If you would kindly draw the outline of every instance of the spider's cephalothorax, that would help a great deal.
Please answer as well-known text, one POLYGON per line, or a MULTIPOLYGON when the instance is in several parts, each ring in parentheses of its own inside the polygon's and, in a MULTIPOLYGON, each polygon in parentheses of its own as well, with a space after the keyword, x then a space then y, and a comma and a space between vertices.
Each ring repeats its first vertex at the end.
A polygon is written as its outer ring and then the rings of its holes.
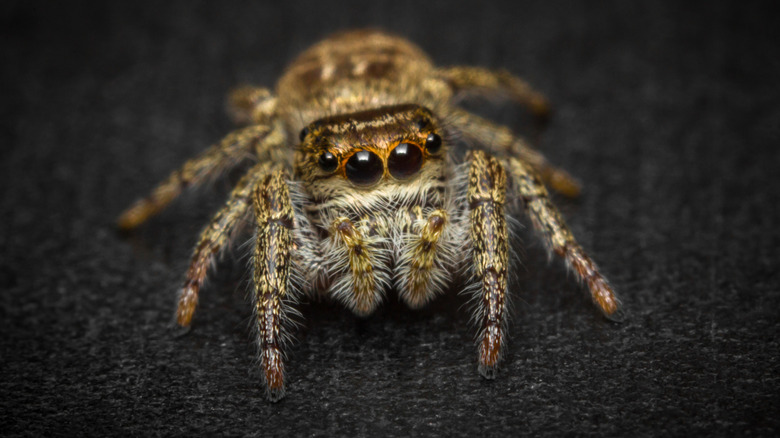
POLYGON ((549 164, 543 156, 509 130, 456 107, 455 100, 465 95, 503 95, 526 106, 540 119, 547 115, 546 99, 510 73, 471 67, 436 68, 421 50, 405 40, 376 31, 356 31, 333 36, 303 53, 288 69, 273 93, 264 88, 244 87, 231 94, 231 108, 238 121, 246 125, 186 164, 120 216, 119 227, 131 230, 168 205, 184 188, 198 186, 224 171, 249 160, 256 162, 234 188, 227 202, 201 234, 179 297, 177 322, 189 326, 209 267, 245 224, 252 224, 255 236, 253 290, 261 364, 269 398, 276 401, 284 395, 283 344, 289 330, 286 324, 299 294, 332 296, 361 316, 373 312, 391 289, 410 307, 420 307, 446 288, 463 266, 468 275, 462 288, 476 293, 480 375, 493 378, 503 345, 507 304, 508 248, 507 214, 520 205, 550 250, 564 259, 580 279, 586 282, 595 303, 607 316, 615 317, 620 306, 610 286, 575 240, 551 202, 544 184, 567 196, 578 196, 580 186, 564 171, 549 164), (451 151, 455 137, 478 147, 461 158, 451 151))

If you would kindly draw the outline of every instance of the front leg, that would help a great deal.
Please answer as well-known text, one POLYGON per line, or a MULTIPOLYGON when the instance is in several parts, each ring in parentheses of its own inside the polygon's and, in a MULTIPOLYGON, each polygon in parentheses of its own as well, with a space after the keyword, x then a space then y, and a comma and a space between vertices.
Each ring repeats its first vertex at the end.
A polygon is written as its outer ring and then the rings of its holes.
POLYGON ((471 152, 467 198, 468 204, 474 273, 481 286, 476 316, 481 326, 481 332, 479 336, 479 373, 484 377, 490 379, 495 377, 497 364, 501 357, 507 300, 508 232, 505 215, 506 183, 506 175, 503 167, 498 160, 482 151, 471 152))
POLYGON ((254 259, 254 294, 261 361, 268 397, 272 401, 277 401, 284 396, 284 366, 281 348, 285 320, 289 311, 287 302, 290 298, 290 271, 292 258, 293 238, 292 233, 294 217, 284 170, 279 170, 269 175, 256 191, 254 201, 254 209, 257 221, 256 241, 254 259))

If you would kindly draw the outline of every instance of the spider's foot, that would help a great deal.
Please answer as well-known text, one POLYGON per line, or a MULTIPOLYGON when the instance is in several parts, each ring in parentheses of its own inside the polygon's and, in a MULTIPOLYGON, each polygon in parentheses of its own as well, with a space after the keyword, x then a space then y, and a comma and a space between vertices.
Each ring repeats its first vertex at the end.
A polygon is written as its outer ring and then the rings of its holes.
POLYGON ((118 229, 123 232, 128 232, 134 229, 147 220, 150 215, 147 207, 143 201, 138 201, 121 213, 116 222, 118 229))
POLYGON ((274 403, 280 401, 285 396, 286 392, 284 385, 280 386, 282 387, 276 388, 272 388, 268 387, 266 390, 266 396, 269 401, 274 403))
POLYGON ((173 338, 180 338, 185 336, 191 331, 192 327, 190 326, 183 326, 176 324, 171 324, 171 328, 170 331, 172 335, 173 338))
POLYGON ((581 184, 572 176, 567 172, 561 169, 556 168, 554 169, 550 169, 545 179, 552 189, 561 194, 569 198, 575 198, 579 196, 581 192, 581 184))
POLYGON ((197 285, 188 282, 182 290, 179 299, 176 315, 177 323, 184 328, 190 325, 198 302, 198 294, 199 288, 197 285))
POLYGON ((262 365, 264 374, 264 378, 266 386, 266 394, 269 401, 276 402, 283 398, 285 394, 284 375, 284 366, 281 352, 275 347, 268 347, 262 354, 262 365))
POLYGON ((628 313, 620 301, 615 298, 614 293, 611 298, 617 302, 617 307, 615 308, 609 313, 606 311, 599 304, 599 309, 602 313, 605 318, 612 322, 617 323, 621 323, 625 322, 628 318, 628 313))
POLYGON ((484 364, 480 364, 478 368, 479 374, 484 378, 488 380, 493 380, 497 377, 498 371, 496 366, 488 366, 484 364))
POLYGON ((620 303, 608 282, 600 274, 595 274, 592 278, 588 280, 588 287, 591 293, 592 298, 594 302, 599 308, 605 317, 616 322, 622 322, 625 317, 625 312, 622 308, 620 303))
POLYGON ((502 331, 496 323, 490 323, 485 329, 482 341, 479 348, 479 365, 478 370, 480 375, 487 379, 491 380, 495 378, 497 374, 497 366, 500 359, 500 351, 501 347, 502 331))
POLYGON ((534 122, 538 129, 542 130, 546 128, 551 118, 552 111, 548 101, 543 95, 535 95, 530 99, 529 104, 534 117, 534 122))
POLYGON ((616 311, 611 314, 603 314, 609 321, 616 323, 621 323, 625 322, 628 318, 628 313, 621 305, 616 311))

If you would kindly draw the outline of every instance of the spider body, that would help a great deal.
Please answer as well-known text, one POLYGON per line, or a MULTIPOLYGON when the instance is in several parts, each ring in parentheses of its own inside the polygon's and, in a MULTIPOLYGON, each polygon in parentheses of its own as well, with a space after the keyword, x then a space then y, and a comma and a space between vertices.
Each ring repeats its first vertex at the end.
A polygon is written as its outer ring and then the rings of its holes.
POLYGON ((421 307, 452 284, 458 271, 466 271, 465 289, 475 294, 480 374, 493 379, 500 358, 506 322, 508 259, 507 214, 526 212, 549 250, 560 256, 587 285, 596 304, 608 316, 615 316, 619 304, 610 286, 573 237, 548 197, 544 183, 567 196, 577 196, 580 187, 566 172, 555 167, 510 130, 457 108, 455 100, 464 95, 503 95, 527 107, 540 118, 547 115, 547 101, 523 81, 506 72, 470 67, 437 68, 418 47, 403 39, 376 31, 355 31, 332 36, 303 53, 279 80, 275 92, 255 87, 238 88, 229 98, 236 121, 246 125, 186 164, 121 215, 118 224, 122 229, 132 229, 165 207, 187 187, 195 187, 245 160, 256 162, 232 190, 229 199, 200 235, 178 300, 177 322, 189 326, 209 267, 246 223, 255 231, 253 292, 261 365, 269 399, 276 401, 285 394, 283 348, 298 295, 323 295, 339 300, 359 316, 370 315, 392 289, 411 308, 421 307), (459 158, 454 151, 454 139, 461 138, 480 147, 459 158))

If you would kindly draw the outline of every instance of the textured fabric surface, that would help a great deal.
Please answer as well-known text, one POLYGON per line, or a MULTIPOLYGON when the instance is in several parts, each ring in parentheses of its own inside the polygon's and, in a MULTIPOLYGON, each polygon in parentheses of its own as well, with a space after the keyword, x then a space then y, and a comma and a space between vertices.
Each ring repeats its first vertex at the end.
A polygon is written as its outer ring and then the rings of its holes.
MULTIPOLYGON (((775 435, 780 427, 780 274, 780 195, 776 170, 780 157, 780 68, 777 45, 780 33, 765 4, 750 2, 602 2, 597 9, 579 2, 351 2, 337 4, 149 2, 42 3, 12 2, 1 7, 0 129, 0 435, 385 435, 667 435, 775 435), (507 354, 496 381, 485 381, 476 373, 476 352, 464 297, 452 294, 415 313, 392 299, 375 315, 363 321, 333 302, 302 303, 304 323, 288 356, 289 393, 278 405, 265 401, 249 327, 252 313, 247 294, 247 247, 237 246, 209 282, 189 334, 171 328, 175 294, 200 229, 225 197, 231 177, 202 193, 188 195, 130 236, 118 236, 112 223, 119 212, 184 161, 232 129, 224 108, 224 93, 241 82, 271 86, 293 56, 331 31, 372 25, 410 37, 442 65, 466 64, 505 68, 524 77, 552 99, 556 113, 539 144, 549 158, 581 179, 586 190, 578 201, 557 200, 576 235, 620 293, 630 316, 622 325, 605 321, 559 261, 550 262, 532 233, 522 233, 507 354)), ((524 114, 509 104, 468 106, 522 131, 524 114)))

